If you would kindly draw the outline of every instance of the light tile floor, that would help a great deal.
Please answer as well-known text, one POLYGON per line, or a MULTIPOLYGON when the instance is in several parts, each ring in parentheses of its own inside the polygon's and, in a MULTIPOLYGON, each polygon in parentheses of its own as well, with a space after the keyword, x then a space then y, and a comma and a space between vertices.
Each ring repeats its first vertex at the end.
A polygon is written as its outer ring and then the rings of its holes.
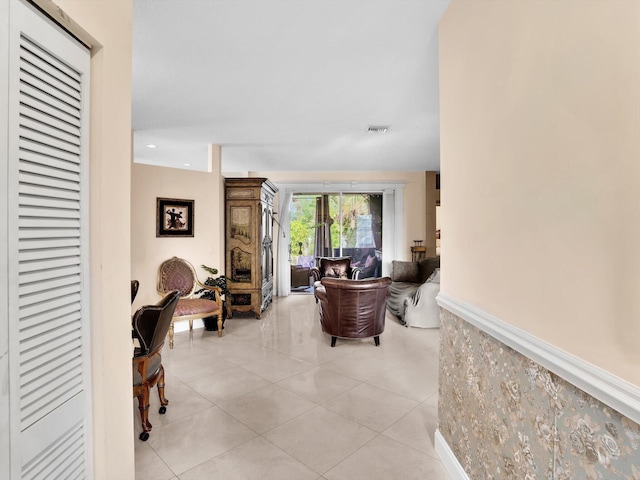
POLYGON ((351 480, 356 479, 417 479, 444 480, 448 478, 434 450, 434 435, 437 423, 438 365, 439 331, 435 329, 404 328, 388 313, 380 347, 374 347, 373 339, 353 340, 338 339, 336 347, 330 348, 330 337, 321 331, 317 308, 312 295, 296 294, 282 298, 278 296, 258 321, 252 314, 238 314, 226 321, 223 338, 202 329, 176 334, 174 350, 164 349, 163 358, 166 374, 166 396, 170 401, 165 415, 158 415, 159 402, 155 388, 151 395, 150 421, 154 426, 146 443, 136 439, 141 432, 137 402, 134 398, 136 480, 190 480, 216 478, 232 480, 267 479, 351 480))

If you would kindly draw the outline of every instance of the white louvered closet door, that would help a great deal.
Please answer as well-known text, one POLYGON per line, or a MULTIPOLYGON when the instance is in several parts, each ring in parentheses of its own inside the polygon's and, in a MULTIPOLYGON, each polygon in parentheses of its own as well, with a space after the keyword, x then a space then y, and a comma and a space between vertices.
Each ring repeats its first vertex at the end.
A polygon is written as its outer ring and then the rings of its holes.
POLYGON ((7 166, 8 214, 7 218, 10 409, 11 477, 29 479, 86 478, 90 476, 89 342, 88 273, 88 97, 90 54, 86 48, 30 7, 17 0, 10 0, 9 53, 9 120, 7 166))

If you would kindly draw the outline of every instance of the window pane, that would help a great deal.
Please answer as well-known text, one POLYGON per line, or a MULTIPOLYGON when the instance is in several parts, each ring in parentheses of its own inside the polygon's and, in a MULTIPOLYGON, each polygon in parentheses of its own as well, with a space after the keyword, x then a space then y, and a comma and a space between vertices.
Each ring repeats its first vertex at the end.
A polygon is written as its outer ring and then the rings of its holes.
MULTIPOLYGON (((315 230, 314 226, 316 222, 316 203, 317 195, 311 194, 298 194, 293 196, 290 206, 290 242, 291 264, 298 265, 300 256, 313 258, 315 250, 315 230)), ((300 260, 305 263, 309 263, 307 258, 300 260)))

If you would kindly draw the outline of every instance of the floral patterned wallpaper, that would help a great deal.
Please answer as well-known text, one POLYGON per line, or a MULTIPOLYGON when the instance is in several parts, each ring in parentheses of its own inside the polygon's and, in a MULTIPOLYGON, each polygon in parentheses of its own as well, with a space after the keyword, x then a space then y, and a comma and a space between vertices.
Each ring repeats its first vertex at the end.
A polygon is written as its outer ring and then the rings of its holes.
POLYGON ((627 479, 640 480, 640 426, 532 361, 446 310, 441 309, 439 404, 439 430, 458 460, 471 479, 545 480, 604 479, 627 479))

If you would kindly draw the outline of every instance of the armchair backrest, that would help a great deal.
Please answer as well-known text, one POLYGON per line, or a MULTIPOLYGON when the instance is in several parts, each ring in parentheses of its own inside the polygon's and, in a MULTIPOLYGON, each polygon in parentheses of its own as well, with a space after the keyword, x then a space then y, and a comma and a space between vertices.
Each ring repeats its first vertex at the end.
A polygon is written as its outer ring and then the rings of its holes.
POLYGON ((191 297, 198 286, 196 271, 188 261, 174 256, 170 259, 165 261, 160 265, 158 273, 158 290, 162 295, 174 290, 179 290, 181 298, 191 297))
POLYGON ((324 331, 336 336, 356 338, 378 335, 384 331, 386 307, 391 281, 390 277, 375 278, 364 280, 353 280, 324 277, 316 294, 320 301, 321 315, 321 323, 324 331))
POLYGON ((180 293, 177 289, 167 294, 158 304, 141 306, 135 313, 132 319, 132 326, 135 338, 137 338, 140 344, 140 348, 136 351, 136 356, 150 355, 161 348, 167 335, 176 306, 180 297, 180 293))
POLYGON ((389 296, 389 287, 392 282, 390 277, 373 278, 360 280, 352 280, 326 277, 321 280, 322 285, 326 289, 327 297, 330 301, 339 299, 343 300, 353 298, 356 302, 363 302, 362 295, 368 292, 377 295, 379 290, 382 295, 382 300, 389 296))

